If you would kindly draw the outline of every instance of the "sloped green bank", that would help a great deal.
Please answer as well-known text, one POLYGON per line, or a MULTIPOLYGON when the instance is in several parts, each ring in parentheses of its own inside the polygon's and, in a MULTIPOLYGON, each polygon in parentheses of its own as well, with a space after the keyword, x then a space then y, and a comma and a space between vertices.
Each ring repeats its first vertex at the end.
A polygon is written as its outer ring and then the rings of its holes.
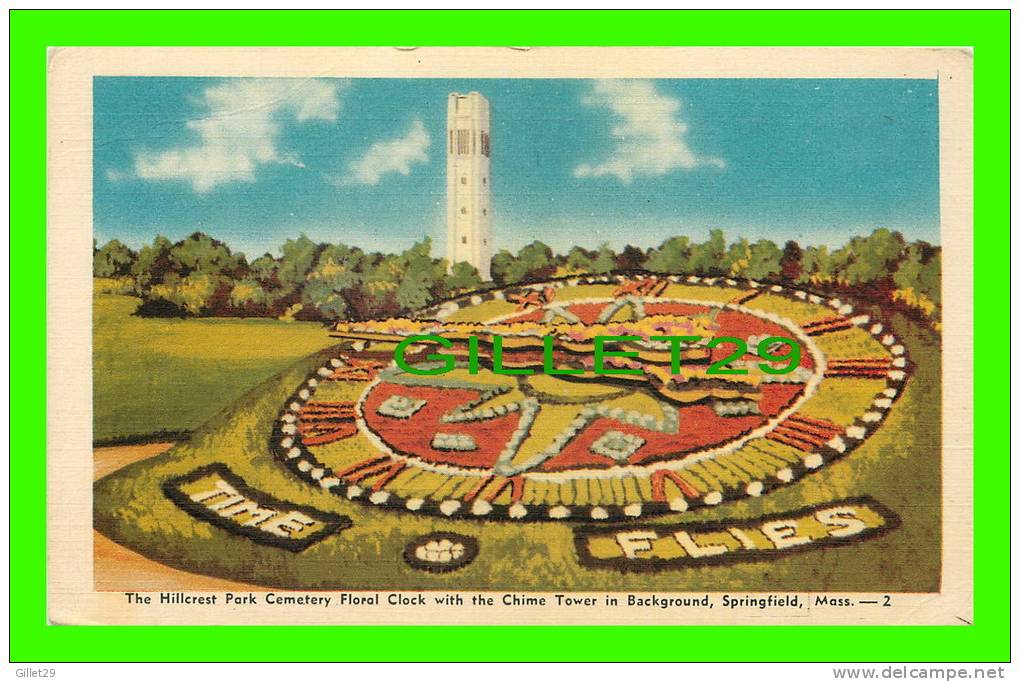
POLYGON ((93 304, 94 442, 103 443, 151 440, 192 430, 218 411, 233 404, 248 388, 273 376, 310 352, 332 344, 326 328, 320 323, 245 318, 191 319, 142 318, 132 315, 142 301, 131 296, 96 293, 93 304))

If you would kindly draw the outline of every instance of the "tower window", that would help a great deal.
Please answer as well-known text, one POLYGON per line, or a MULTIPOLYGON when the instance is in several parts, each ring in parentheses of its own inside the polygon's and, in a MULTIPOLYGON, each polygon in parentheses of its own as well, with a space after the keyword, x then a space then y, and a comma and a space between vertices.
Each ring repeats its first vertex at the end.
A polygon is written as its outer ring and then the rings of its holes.
POLYGON ((461 239, 462 244, 467 244, 467 238, 466 236, 462 236, 462 241, 461 239))
POLYGON ((489 157, 491 153, 490 144, 490 139, 488 133, 484 132, 481 132, 481 152, 484 156, 489 157))
POLYGON ((487 239, 483 239, 483 245, 487 245, 487 239))
POLYGON ((483 215, 487 215, 487 209, 484 209, 483 207, 482 211, 483 215))
POLYGON ((465 176, 461 176, 461 183, 462 185, 466 185, 467 183, 467 177, 465 176))
POLYGON ((470 153, 471 139, 471 130, 457 130, 457 155, 466 155, 470 153))
POLYGON ((460 208, 460 212, 462 215, 466 215, 467 213, 467 209, 466 207, 462 207, 460 208))
POLYGON ((482 180, 483 184, 483 185, 487 185, 487 178, 483 176, 482 180))

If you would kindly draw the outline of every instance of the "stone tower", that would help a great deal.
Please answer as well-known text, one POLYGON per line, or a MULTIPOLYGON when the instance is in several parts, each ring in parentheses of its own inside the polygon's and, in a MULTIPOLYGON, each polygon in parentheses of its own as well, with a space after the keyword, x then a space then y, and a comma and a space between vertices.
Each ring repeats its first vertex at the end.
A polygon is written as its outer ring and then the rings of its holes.
POLYGON ((476 91, 465 95, 450 93, 448 100, 447 137, 447 258, 451 267, 454 263, 464 261, 475 267, 484 282, 490 280, 490 262, 492 251, 491 221, 490 130, 489 105, 487 100, 476 91))

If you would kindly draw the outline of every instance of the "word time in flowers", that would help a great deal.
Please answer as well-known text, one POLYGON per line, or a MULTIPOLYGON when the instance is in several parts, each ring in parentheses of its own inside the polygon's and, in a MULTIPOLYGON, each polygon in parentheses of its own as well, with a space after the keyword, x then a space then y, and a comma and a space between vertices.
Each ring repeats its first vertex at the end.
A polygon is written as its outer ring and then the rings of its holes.
POLYGON ((196 518, 209 522, 233 534, 245 536, 257 543, 276 546, 293 551, 300 551, 335 532, 350 527, 350 519, 309 507, 282 502, 248 486, 223 464, 214 463, 168 481, 163 485, 164 493, 180 507, 196 518))

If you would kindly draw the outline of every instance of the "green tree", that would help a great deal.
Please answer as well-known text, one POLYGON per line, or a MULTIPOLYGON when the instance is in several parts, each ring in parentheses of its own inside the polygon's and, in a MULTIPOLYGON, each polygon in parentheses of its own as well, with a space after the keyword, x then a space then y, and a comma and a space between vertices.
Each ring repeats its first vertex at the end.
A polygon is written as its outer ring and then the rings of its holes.
POLYGON ((435 282, 427 269, 413 269, 404 274, 395 293, 396 301, 402 312, 411 312, 424 307, 433 299, 430 290, 435 282))
POLYGON ((552 276, 555 272, 555 263, 551 248, 540 241, 535 241, 525 246, 518 252, 517 261, 521 274, 515 281, 544 279, 552 276))
POLYGON ((750 242, 745 238, 741 238, 732 244, 731 244, 727 252, 725 261, 730 273, 734 276, 753 277, 746 272, 751 264, 752 254, 750 242))
POLYGON ((277 276, 282 288, 289 290, 293 290, 302 286, 308 274, 315 264, 320 250, 320 246, 308 238, 305 234, 301 234, 297 239, 288 239, 281 248, 281 257, 278 262, 277 276))
POLYGON ((897 287, 904 290, 911 289, 918 294, 926 297, 938 306, 941 302, 941 250, 923 242, 915 242, 908 246, 904 257, 893 276, 894 281, 897 287))
POLYGON ((900 233, 881 228, 866 237, 855 237, 846 245, 833 254, 833 260, 839 280, 845 284, 854 285, 873 282, 889 278, 904 250, 904 240, 900 233))
POLYGON ((645 263, 646 269, 655 272, 677 274, 689 272, 690 244, 688 237, 684 236, 677 236, 666 240, 658 248, 651 251, 645 263))
POLYGON ((453 265, 449 274, 445 278, 445 287, 446 293, 454 293, 460 291, 469 291, 481 287, 482 281, 475 267, 466 262, 458 262, 453 265))
POLYGON ((264 313, 266 308, 270 305, 272 298, 257 279, 251 278, 246 278, 235 282, 231 288, 229 299, 230 305, 236 310, 252 314, 264 313))
POLYGON ((131 273, 135 280, 140 293, 147 291, 152 285, 162 283, 167 276, 174 271, 170 257, 170 251, 173 245, 167 238, 157 235, 151 245, 146 245, 142 247, 131 269, 131 273))
POLYGON ((600 247, 595 258, 591 264, 591 272, 598 274, 604 274, 610 272, 616 268, 616 254, 605 241, 600 247))
POLYGON ((556 264, 551 248, 540 241, 535 241, 523 247, 515 257, 506 250, 502 250, 493 257, 492 264, 493 280, 500 284, 512 284, 524 281, 545 279, 555 274, 556 264))
POLYGON ((726 260, 726 243, 724 234, 722 230, 714 229, 710 231, 710 237, 706 242, 692 246, 690 252, 689 269, 694 274, 709 276, 718 276, 726 274, 728 267, 726 260))
POLYGON ((301 294, 301 300, 303 304, 314 307, 326 319, 347 319, 357 312, 350 299, 357 297, 363 281, 362 271, 366 259, 364 253, 359 249, 340 244, 326 246, 322 250, 315 268, 307 275, 301 294))
POLYGON ((355 302, 358 318, 383 317, 399 314, 399 306, 394 298, 404 271, 399 256, 373 253, 367 255, 363 275, 363 282, 358 290, 355 302))
POLYGON ((113 239, 98 249, 94 248, 93 273, 94 277, 115 277, 129 275, 138 255, 118 240, 113 239))
POLYGON ((924 263, 918 276, 918 288, 923 293, 937 305, 941 306, 942 269, 941 264, 941 249, 936 249, 931 257, 924 263))
POLYGON ((593 257, 591 253, 579 246, 573 246, 566 256, 564 264, 570 270, 576 272, 592 272, 593 257))
POLYGON ((166 302, 185 314, 196 316, 208 314, 213 311, 214 299, 223 282, 213 274, 197 273, 182 277, 176 273, 172 273, 166 276, 163 283, 153 285, 150 290, 147 302, 152 303, 166 302))
POLYGON ((169 251, 172 266, 177 273, 184 277, 194 273, 210 275, 223 275, 229 277, 238 277, 246 271, 247 267, 243 254, 233 254, 227 245, 201 232, 196 232, 177 243, 169 251))
POLYGON ((774 242, 766 239, 760 239, 750 247, 750 261, 744 273, 746 277, 757 280, 770 279, 781 272, 781 261, 783 253, 774 242))
POLYGON ((403 273, 395 294, 397 304, 403 311, 410 312, 424 307, 436 297, 437 290, 442 290, 442 280, 445 275, 442 262, 431 258, 431 238, 425 237, 422 241, 415 244, 400 256, 403 273))
POLYGON ((490 263, 490 272, 495 283, 499 285, 505 285, 510 283, 507 279, 511 265, 515 259, 514 255, 506 249, 502 249, 493 256, 490 263))
POLYGON ((262 284, 264 288, 268 289, 281 286, 277 277, 277 271, 280 265, 275 258, 270 254, 266 253, 251 262, 249 266, 249 270, 252 276, 262 284))
POLYGON ((835 271, 833 260, 827 246, 823 245, 818 247, 810 246, 804 249, 801 265, 801 273, 797 281, 803 283, 809 282, 817 284, 833 282, 835 271))

